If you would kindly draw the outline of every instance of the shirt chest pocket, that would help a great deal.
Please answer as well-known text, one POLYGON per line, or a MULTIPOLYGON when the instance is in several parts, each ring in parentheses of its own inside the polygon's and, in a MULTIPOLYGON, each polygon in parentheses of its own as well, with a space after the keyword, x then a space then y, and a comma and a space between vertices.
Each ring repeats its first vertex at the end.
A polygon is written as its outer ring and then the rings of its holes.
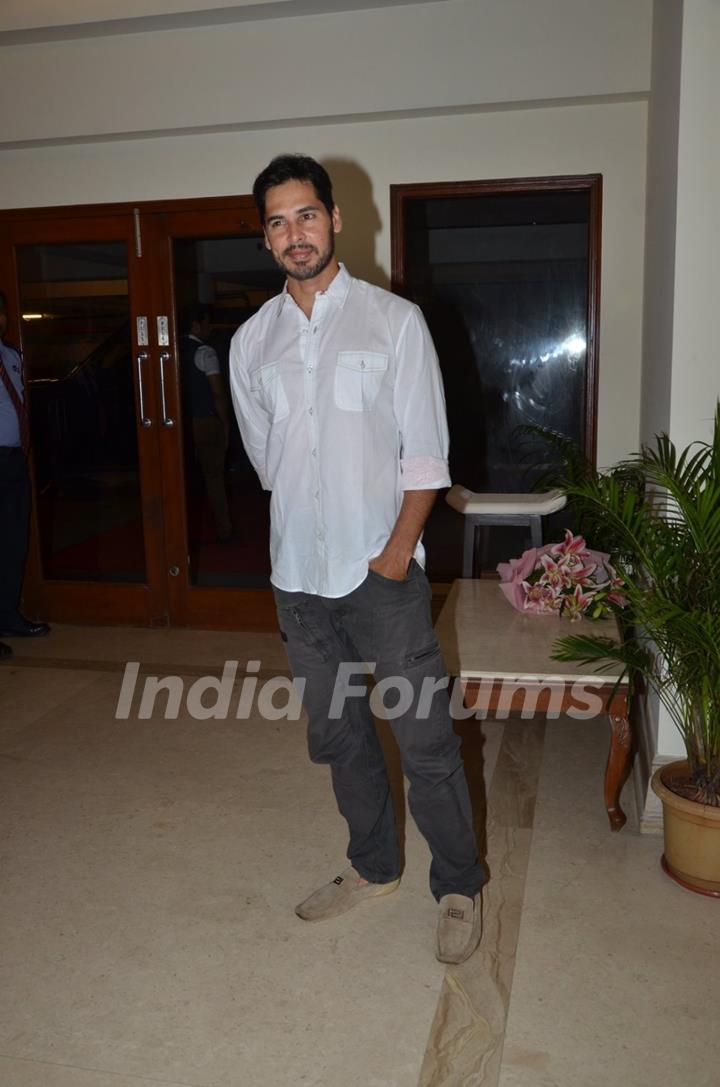
POLYGON ((338 351, 335 375, 335 404, 341 409, 354 412, 368 411, 372 409, 388 368, 388 356, 380 353, 356 351, 338 351))
POLYGON ((282 380, 279 363, 267 363, 250 373, 250 389, 253 396, 274 421, 279 421, 289 414, 289 406, 282 380))

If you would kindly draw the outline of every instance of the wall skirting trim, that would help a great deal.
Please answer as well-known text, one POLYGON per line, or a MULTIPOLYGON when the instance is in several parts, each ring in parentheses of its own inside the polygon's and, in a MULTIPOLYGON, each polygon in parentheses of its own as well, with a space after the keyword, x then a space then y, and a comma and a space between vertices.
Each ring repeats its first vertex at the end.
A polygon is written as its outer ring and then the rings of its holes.
MULTIPOLYGON (((644 834, 663 834, 663 815, 662 804, 651 788, 648 781, 645 797, 645 801, 640 822, 640 832, 644 834)), ((657 755, 653 761, 650 776, 659 768, 677 760, 676 756, 667 756, 657 755)))
POLYGON ((656 707, 645 698, 639 698, 636 703, 635 712, 636 752, 633 768, 633 780, 636 803, 639 814, 639 824, 640 834, 663 834, 663 815, 661 802, 652 790, 650 783, 651 777, 657 768, 674 760, 674 756, 662 756, 655 752, 655 742, 656 726, 650 717, 656 707))

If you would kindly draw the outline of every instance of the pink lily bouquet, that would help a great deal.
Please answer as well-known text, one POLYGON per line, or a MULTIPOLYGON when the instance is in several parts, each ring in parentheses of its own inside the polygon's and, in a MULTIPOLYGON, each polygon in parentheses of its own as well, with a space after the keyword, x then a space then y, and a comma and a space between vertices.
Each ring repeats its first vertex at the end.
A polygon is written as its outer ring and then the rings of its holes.
POLYGON ((564 616, 574 622, 585 616, 596 619, 612 613, 615 607, 624 607, 626 603, 622 590, 624 583, 610 564, 608 554, 588 549, 584 538, 566 529, 564 542, 528 549, 520 558, 498 564, 497 569, 501 579, 500 588, 513 607, 527 614, 564 616))

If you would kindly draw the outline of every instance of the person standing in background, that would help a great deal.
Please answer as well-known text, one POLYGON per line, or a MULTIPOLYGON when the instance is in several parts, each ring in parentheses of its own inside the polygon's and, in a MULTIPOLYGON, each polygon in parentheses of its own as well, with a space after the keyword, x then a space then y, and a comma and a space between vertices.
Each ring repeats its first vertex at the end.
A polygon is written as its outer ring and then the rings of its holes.
MULTIPOLYGON (((28 543, 30 489, 27 462, 30 445, 30 430, 23 383, 22 360, 19 350, 5 341, 7 325, 7 305, 5 293, 0 290, 0 635, 11 637, 35 637, 47 635, 51 628, 45 623, 31 621, 22 616, 19 610, 28 543)), ((0 659, 12 655, 12 647, 0 641, 0 659)))
POLYGON ((210 313, 207 307, 199 305, 185 309, 183 325, 185 333, 180 340, 180 360, 184 409, 191 428, 193 442, 204 480, 207 497, 214 517, 218 542, 227 542, 232 538, 233 530, 229 512, 225 480, 225 460, 229 441, 230 405, 217 353, 206 341, 210 333, 210 313))

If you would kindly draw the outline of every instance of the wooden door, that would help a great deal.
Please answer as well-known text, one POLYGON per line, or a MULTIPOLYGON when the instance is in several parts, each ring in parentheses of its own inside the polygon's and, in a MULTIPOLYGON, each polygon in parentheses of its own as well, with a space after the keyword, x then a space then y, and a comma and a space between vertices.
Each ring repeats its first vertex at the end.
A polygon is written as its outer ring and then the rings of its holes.
POLYGON ((79 214, 71 208, 42 214, 27 212, 3 223, 2 269, 13 319, 8 333, 23 349, 33 440, 30 467, 33 483, 32 529, 24 595, 26 611, 51 619, 106 622, 163 623, 166 615, 157 396, 141 331, 148 322, 151 304, 151 260, 138 247, 132 210, 119 208, 79 214))
POLYGON ((263 492, 247 459, 231 412, 229 443, 212 488, 204 473, 208 463, 200 456, 187 371, 180 362, 188 315, 202 305, 209 315, 208 343, 213 346, 227 395, 229 342, 236 328, 282 287, 283 277, 266 251, 257 214, 249 196, 123 205, 33 209, 0 213, 0 270, 10 303, 11 335, 23 347, 34 444, 31 465, 34 491, 31 542, 24 593, 26 609, 51 620, 191 625, 220 629, 274 630, 275 618, 269 579, 269 495, 263 492), (216 520, 218 490, 224 490, 233 533, 220 541, 216 520))
POLYGON ((159 344, 156 323, 151 351, 168 417, 159 428, 163 489, 163 509, 170 622, 174 624, 227 629, 266 630, 275 628, 275 612, 269 580, 269 493, 263 492, 243 449, 232 408, 228 447, 213 480, 196 433, 187 338, 193 318, 200 313, 209 320, 204 335, 215 352, 225 393, 229 398, 228 367, 230 340, 238 326, 281 289, 284 278, 266 250, 257 213, 250 198, 227 198, 156 210, 152 208, 142 218, 144 235, 147 230, 157 265, 156 321, 167 319, 167 343, 159 344), (221 538, 226 517, 232 528, 229 538, 221 538))

